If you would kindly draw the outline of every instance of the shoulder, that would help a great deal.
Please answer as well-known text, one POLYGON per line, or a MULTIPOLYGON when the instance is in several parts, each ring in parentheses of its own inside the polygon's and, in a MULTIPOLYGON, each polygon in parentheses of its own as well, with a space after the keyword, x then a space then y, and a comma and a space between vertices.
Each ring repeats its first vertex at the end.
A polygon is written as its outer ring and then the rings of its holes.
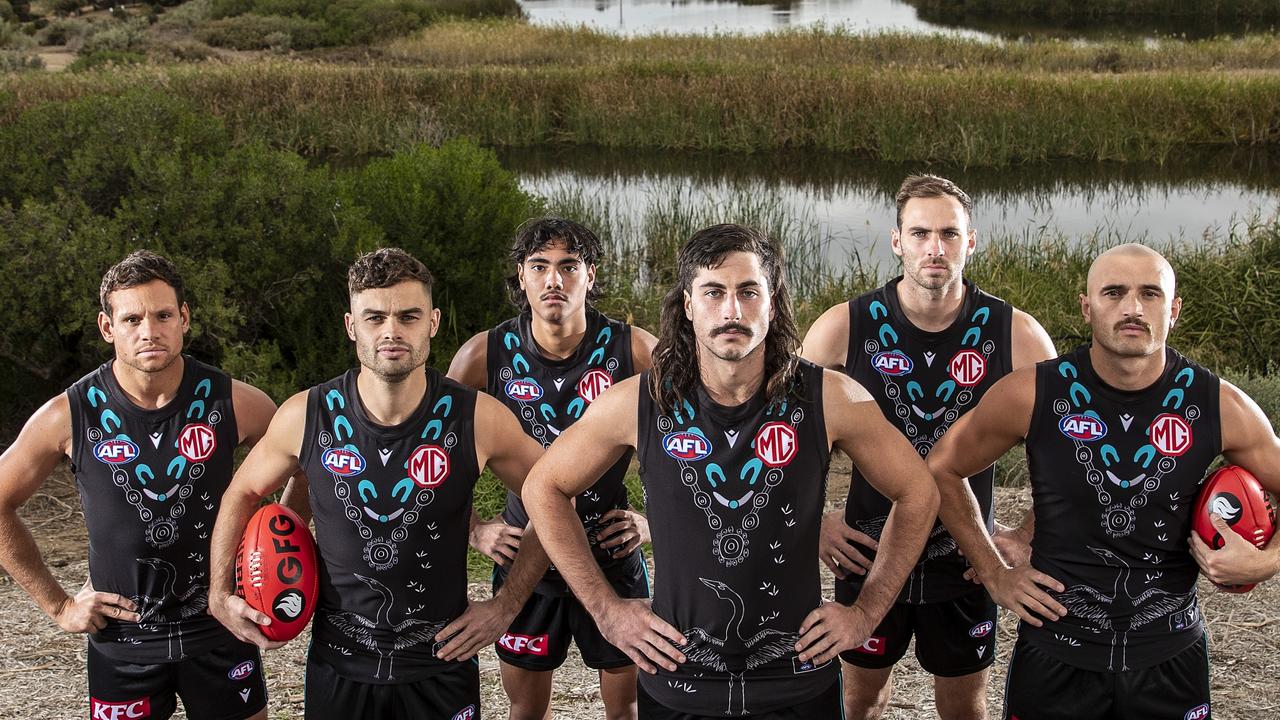
POLYGON ((1056 350, 1050 336, 1040 323, 1032 315, 1011 306, 1012 310, 1011 331, 1011 341, 1014 368, 1020 368, 1056 357, 1056 350))
POLYGON ((460 383, 476 388, 483 388, 487 381, 488 343, 490 331, 484 331, 474 335, 458 349, 451 362, 446 376, 460 383))
POLYGON ((28 419, 21 432, 19 439, 26 437, 37 442, 48 450, 65 454, 69 454, 73 432, 71 403, 68 393, 63 392, 49 399, 28 419))
POLYGON ((840 368, 846 365, 850 330, 850 302, 844 302, 831 307, 816 319, 805 334, 800 352, 803 358, 825 367, 840 368))
POLYGON ((631 348, 634 368, 638 372, 650 368, 652 364, 652 355, 657 343, 657 339, 653 334, 641 327, 631 325, 631 348))

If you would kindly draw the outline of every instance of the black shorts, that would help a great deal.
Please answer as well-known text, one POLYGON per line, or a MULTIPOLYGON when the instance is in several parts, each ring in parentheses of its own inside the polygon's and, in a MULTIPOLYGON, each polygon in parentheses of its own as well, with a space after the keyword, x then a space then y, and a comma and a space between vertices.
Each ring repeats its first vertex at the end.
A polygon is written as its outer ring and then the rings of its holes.
MULTIPOLYGON (((997 606, 986 591, 980 590, 949 601, 924 604, 895 603, 863 647, 841 653, 842 660, 859 668, 880 669, 892 667, 905 655, 913 635, 916 641, 915 655, 922 668, 934 676, 957 677, 979 672, 990 666, 995 661, 997 606)), ((850 605, 857 597, 848 584, 837 582, 836 587, 836 601, 850 605)))
POLYGON ((103 655, 92 642, 88 642, 87 669, 90 703, 90 718, 147 718, 151 720, 165 720, 173 716, 179 696, 190 720, 242 720, 259 712, 267 705, 266 688, 259 650, 254 646, 231 638, 209 651, 174 662, 142 665, 125 662, 103 655))
POLYGON ((479 720, 481 713, 478 661, 473 659, 418 681, 392 684, 363 683, 343 677, 330 665, 312 655, 307 662, 305 682, 305 720, 351 720, 357 718, 376 718, 380 720, 479 720))
POLYGON ((1193 645, 1165 662, 1150 668, 1118 672, 1084 670, 1061 662, 1039 648, 1032 642, 1020 638, 1015 646, 1007 678, 1003 718, 1007 720, 1118 720, 1130 718, 1151 718, 1155 720, 1205 720, 1210 718, 1210 691, 1207 640, 1203 637, 1193 645))
MULTIPOLYGON (((496 653, 503 662, 525 670, 548 671, 558 668, 566 661, 570 640, 577 644, 585 665, 598 671, 628 666, 634 664, 627 655, 606 641, 588 612, 572 594, 546 595, 534 592, 514 620, 508 630, 495 645, 496 653)), ((610 582, 621 598, 649 598, 647 569, 641 560, 634 572, 610 582)), ((502 578, 495 574, 494 591, 501 587, 502 578)))
MULTIPOLYGON (((828 688, 812 699, 791 706, 766 713, 734 717, 744 717, 751 720, 837 720, 844 717, 842 685, 838 676, 828 688)), ((638 684, 638 720, 710 720, 724 716, 702 716, 674 711, 660 704, 645 691, 642 684, 638 684)))

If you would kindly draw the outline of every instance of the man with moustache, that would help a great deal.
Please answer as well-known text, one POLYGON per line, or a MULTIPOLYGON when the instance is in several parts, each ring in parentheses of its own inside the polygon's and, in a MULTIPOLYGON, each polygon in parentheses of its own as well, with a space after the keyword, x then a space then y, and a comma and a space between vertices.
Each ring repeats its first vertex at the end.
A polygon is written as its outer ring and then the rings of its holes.
MULTIPOLYGON (((574 423, 597 397, 615 383, 649 368, 654 339, 647 331, 603 316, 590 304, 598 295, 596 269, 603 250, 597 235, 581 224, 561 218, 538 218, 518 228, 509 255, 517 270, 507 289, 521 314, 471 338, 455 355, 448 375, 462 384, 489 392, 517 415, 525 432, 546 447, 574 423)), ((633 720, 636 712, 636 670, 628 656, 608 643, 555 569, 551 567, 496 647, 512 720, 541 720, 549 712, 554 672, 565 660, 571 639, 576 642, 586 666, 597 670, 607 720, 633 720)), ((640 546, 649 540, 645 516, 630 510, 624 479, 632 457, 627 451, 594 484, 575 498, 575 510, 591 541, 593 555, 620 597, 648 598, 648 576, 640 546)), ((529 517, 518 495, 509 492, 503 516, 474 525, 471 544, 495 560, 494 589, 501 588, 529 517)))
MULTIPOLYGON (((896 195, 897 224, 891 235, 891 250, 902 259, 903 274, 877 289, 827 310, 809 329, 801 356, 819 365, 848 374, 871 393, 886 416, 924 457, 955 421, 971 409, 999 378, 1056 355, 1048 335, 1035 319, 963 278, 965 264, 976 248, 976 231, 971 227, 972 199, 951 181, 932 175, 907 176, 896 195)), ((989 669, 996 656, 995 627, 998 609, 986 591, 966 579, 967 564, 940 523, 935 525, 926 548, 896 603, 865 644, 842 654, 846 718, 872 720, 882 716, 892 696, 892 671, 915 637, 915 654, 922 667, 934 677, 934 696, 939 716, 945 720, 984 720, 989 669)), ((821 560, 836 574, 836 599, 847 604, 857 598, 890 505, 854 469, 845 508, 827 514, 823 521, 821 560)), ((989 466, 969 479, 988 529, 994 527, 994 467, 989 466)), ((1024 556, 1029 529, 999 529, 1004 553, 1024 556)))
POLYGON ((214 531, 211 612, 240 638, 264 648, 276 647, 257 628, 271 621, 232 593, 234 553, 250 516, 262 498, 290 480, 290 502, 301 505, 308 494, 315 523, 320 569, 320 591, 307 666, 305 715, 310 720, 365 718, 480 718, 479 677, 474 654, 502 634, 547 565, 535 536, 527 532, 504 587, 491 601, 467 601, 466 545, 474 484, 486 465, 515 493, 541 450, 502 404, 424 368, 441 314, 433 305, 432 276, 420 262, 400 249, 388 248, 364 254, 349 269, 350 312, 345 316, 346 332, 355 345, 361 367, 290 398, 281 407, 262 442, 249 455, 228 490, 214 531))
POLYGON ((583 418, 561 436, 531 473, 523 498, 554 562, 608 639, 640 666, 639 717, 657 720, 742 716, 771 720, 839 717, 841 700, 834 658, 841 651, 862 644, 896 596, 922 546, 936 511, 936 499, 922 461, 854 380, 802 361, 779 248, 759 231, 738 225, 717 225, 698 232, 681 248, 677 261, 678 283, 663 300, 661 333, 651 370, 622 382, 596 400, 583 418), (571 501, 632 447, 640 460, 657 573, 654 602, 620 598, 599 570, 571 501), (815 562, 829 456, 833 445, 848 453, 871 483, 893 502, 882 538, 883 550, 854 606, 823 602, 815 562))
POLYGON ((266 688, 258 649, 235 638, 205 612, 208 603, 210 530, 231 475, 236 447, 255 444, 266 430, 276 406, 265 394, 182 352, 190 321, 183 280, 172 261, 146 250, 135 251, 110 268, 101 279, 98 329, 115 356, 38 409, 0 459, 0 563, 64 632, 88 633, 87 668, 91 717, 169 718, 180 696, 189 719, 266 718, 266 688), (65 456, 79 488, 89 540, 89 582, 73 596, 64 591, 41 557, 31 533, 17 516, 17 509, 33 496, 65 456))
MULTIPOLYGON (((943 497, 941 517, 995 600, 1022 618, 1007 681, 1004 718, 1026 720, 1081 718, 1206 718, 1211 714, 1207 646, 1196 597, 1197 564, 1188 541, 1195 498, 1206 471, 1220 455, 1252 472, 1270 491, 1280 490, 1280 443, 1263 412, 1248 396, 1166 345, 1167 336, 1183 309, 1171 265, 1154 250, 1131 243, 1104 252, 1092 263, 1080 302, 1093 342, 1060 357, 1015 372, 999 381, 973 411, 956 423, 928 457, 943 497), (1009 568, 994 548, 965 479, 1025 439, 1036 522, 1030 564, 1009 568)), ((1225 582, 1258 582, 1274 574, 1280 561, 1280 543, 1273 542, 1264 550, 1241 550, 1234 539, 1210 577, 1225 582)), ((1235 535, 1218 519, 1224 537, 1235 535)))

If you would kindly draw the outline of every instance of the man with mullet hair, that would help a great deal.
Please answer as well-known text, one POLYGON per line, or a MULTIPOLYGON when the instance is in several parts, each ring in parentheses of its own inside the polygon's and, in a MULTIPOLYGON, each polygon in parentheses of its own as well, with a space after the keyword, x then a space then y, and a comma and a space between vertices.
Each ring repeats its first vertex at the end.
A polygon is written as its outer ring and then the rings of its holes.
MULTIPOLYGON (((891 250, 902 260, 903 274, 881 287, 828 310, 810 327, 801 356, 824 367, 846 373, 869 391, 887 418, 924 457, 955 420, 967 412, 1001 376, 1056 355, 1050 339, 1037 321, 962 277, 966 262, 976 248, 977 235, 970 225, 973 200, 951 181, 932 175, 907 176, 896 195, 897 223, 891 234, 891 250)), ((915 654, 923 668, 934 676, 934 693, 938 714, 944 720, 985 720, 988 668, 996 657, 996 606, 987 593, 967 580, 968 565, 941 524, 936 524, 925 549, 896 603, 865 644, 842 654, 847 720, 875 720, 884 714, 892 695, 892 670, 915 638, 915 654)), ((820 559, 836 574, 836 600, 847 603, 857 599, 890 506, 854 469, 845 508, 824 516, 820 559)), ((994 467, 988 467, 969 479, 989 528, 994 525, 994 467)), ((1028 528, 999 530, 996 537, 1011 560, 1025 562, 1028 528)))
POLYGON ((527 471, 541 454, 541 446, 521 432, 517 420, 500 402, 424 368, 441 315, 433 304, 431 275, 419 261, 400 249, 387 248, 361 255, 349 269, 350 312, 344 317, 348 337, 354 342, 360 367, 287 399, 229 487, 213 535, 212 613, 240 638, 264 648, 278 647, 257 628, 271 621, 232 593, 234 555, 246 524, 262 498, 289 482, 284 501, 315 520, 320 570, 320 590, 307 664, 305 714, 308 720, 480 718, 478 650, 496 640, 525 601, 547 564, 534 534, 527 531, 503 589, 492 600, 470 603, 467 596, 466 545, 474 485, 486 465, 514 492, 519 492, 527 471), (327 462, 337 452, 343 462, 327 462))
MULTIPOLYGON (((517 271, 509 280, 510 297, 522 314, 472 338, 455 355, 448 375, 463 384, 487 391, 517 414, 526 433, 547 447, 573 423, 597 397, 615 383, 649 368, 655 339, 646 331, 603 316, 590 304, 599 294, 595 267, 603 251, 597 235, 578 223, 558 218, 538 218, 518 228, 509 256, 517 271)), ((630 659, 607 641, 552 567, 496 647, 512 720, 541 720, 549 712, 554 670, 564 663, 571 638, 577 644, 585 664, 598 671, 607 720, 633 720, 636 715, 636 670, 630 659)), ((575 498, 576 513, 591 540, 593 555, 619 595, 629 598, 648 598, 648 576, 640 546, 649 540, 646 518, 630 509, 624 478, 632 458, 628 451, 589 488, 575 498)), ((529 517, 518 495, 509 492, 502 517, 474 524, 471 544, 495 560, 494 589, 501 588, 529 517)))
POLYGON ((1233 532, 1220 517, 1213 521, 1228 545, 1215 553, 1196 537, 1188 541, 1196 495, 1207 470, 1220 455, 1254 474, 1267 490, 1280 491, 1280 441, 1259 407, 1246 394, 1167 346, 1167 337, 1183 309, 1172 267, 1158 252, 1129 243, 1104 252, 1091 264, 1080 306, 1093 340, 1074 351, 1005 376, 947 432, 927 458, 943 495, 941 518, 995 600, 1022 618, 1008 673, 1004 713, 1006 720, 1062 720, 1082 718, 1209 718, 1210 698, 1207 644, 1196 597, 1197 559, 1213 581, 1251 584, 1273 576, 1280 565, 1280 540, 1259 551, 1233 532), (1030 563, 1009 568, 994 547, 967 479, 1022 440, 1026 445, 1036 523, 1030 563))
POLYGON ((780 249, 759 231, 738 225, 716 225, 696 233, 678 252, 678 283, 663 300, 661 330, 652 369, 615 385, 550 447, 527 481, 523 498, 555 564, 608 639, 640 666, 639 718, 654 720, 744 716, 772 720, 840 717, 841 703, 835 658, 840 651, 862 644, 893 600, 920 551, 936 511, 938 498, 922 461, 854 380, 801 361, 780 249), (843 449, 894 506, 886 524, 882 553, 857 603, 850 607, 822 602, 816 552, 831 447, 843 449), (633 447, 639 458, 658 574, 655 601, 619 598, 596 563, 571 501, 633 447))
POLYGON ((265 394, 182 352, 190 317, 181 276, 172 261, 146 250, 135 251, 108 270, 101 281, 98 329, 115 356, 39 408, 0 459, 0 563, 64 632, 88 633, 87 664, 91 718, 170 718, 180 697, 188 717, 197 720, 265 719, 266 689, 258 649, 235 638, 206 613, 210 580, 210 529, 232 474, 235 449, 260 440, 276 408, 265 394), (43 560, 30 532, 17 516, 17 509, 35 494, 65 456, 80 493, 89 540, 89 582, 73 596, 64 591, 43 560))

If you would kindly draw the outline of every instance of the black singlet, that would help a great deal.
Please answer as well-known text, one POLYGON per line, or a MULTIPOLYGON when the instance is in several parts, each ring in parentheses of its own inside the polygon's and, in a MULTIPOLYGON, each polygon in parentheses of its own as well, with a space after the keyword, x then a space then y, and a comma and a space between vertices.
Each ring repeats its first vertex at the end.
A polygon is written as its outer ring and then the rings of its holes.
MULTIPOLYGON (((546 447, 583 414, 594 398, 614 384, 634 374, 630 325, 610 319, 588 307, 586 335, 575 353, 561 362, 544 357, 534 342, 529 311, 503 322, 489 332, 487 350, 487 392, 505 404, 519 418, 526 433, 546 447)), ((631 573, 635 566, 634 558, 616 558, 598 547, 598 520, 609 510, 629 508, 624 480, 632 455, 628 451, 590 488, 577 496, 575 508, 584 526, 594 557, 610 578, 613 571, 631 573)), ((510 526, 526 527, 529 517, 519 497, 509 491, 503 518, 510 526)), ((557 570, 550 568, 536 589, 543 594, 565 594, 569 589, 557 570)))
POLYGON ((1221 451, 1218 377, 1169 348, 1163 376, 1148 389, 1129 393, 1105 385, 1093 371, 1087 345, 1036 367, 1036 404, 1026 443, 1031 474, 1036 524, 1031 565, 1062 582, 1068 589, 1057 597, 1070 614, 1039 629, 1023 623, 1019 632, 1061 662, 1092 671, 1134 670, 1154 666, 1178 654, 1203 636, 1195 589, 1198 570, 1188 546, 1194 500, 1208 468, 1221 451))
MULTIPOLYGON (((904 315, 896 292, 902 277, 849 302, 850 333, 845 371, 871 393, 886 416, 911 442, 923 457, 959 417, 973 408, 995 381, 1012 371, 1011 334, 1013 307, 967 281, 962 309, 950 328, 936 333, 918 329, 904 315)), ((957 544, 939 521, 934 526, 919 563, 913 569, 899 597, 899 602, 924 603, 946 601, 974 591, 975 586, 962 577, 968 565, 959 553, 957 544)), ((854 467, 845 512, 846 523, 878 540, 892 504, 872 487, 854 467)), ((968 478, 990 531, 993 520, 993 466, 968 478)), ((862 577, 852 574, 845 582, 861 587, 862 577)))
POLYGON ((78 484, 89 537, 89 572, 95 589, 132 598, 143 619, 137 624, 108 619, 106 628, 88 638, 103 655, 135 664, 160 664, 205 652, 233 638, 207 611, 210 537, 220 502, 232 476, 234 452, 239 440, 233 404, 231 379, 220 371, 184 354, 183 376, 177 396, 163 407, 151 410, 138 407, 122 392, 108 361, 67 389, 72 419, 72 469, 78 484))
POLYGON ((799 661, 794 649, 800 623, 823 600, 816 554, 830 453, 823 412, 821 368, 801 361, 796 384, 785 403, 767 404, 763 389, 740 407, 719 406, 701 389, 676 412, 661 415, 647 388, 648 373, 641 374, 637 440, 656 565, 653 611, 686 634, 688 661, 672 673, 640 674, 643 690, 670 709, 697 715, 713 716, 763 713, 810 699, 826 689, 838 673, 838 662, 816 667, 799 661))
POLYGON ((397 426, 381 426, 368 419, 357 390, 357 369, 310 390, 300 465, 308 478, 320 560, 320 596, 313 628, 313 652, 349 680, 378 684, 413 682, 457 665, 436 660, 434 635, 467 608, 466 548, 473 490, 479 475, 474 439, 475 392, 427 369, 427 390, 412 417, 397 426))

